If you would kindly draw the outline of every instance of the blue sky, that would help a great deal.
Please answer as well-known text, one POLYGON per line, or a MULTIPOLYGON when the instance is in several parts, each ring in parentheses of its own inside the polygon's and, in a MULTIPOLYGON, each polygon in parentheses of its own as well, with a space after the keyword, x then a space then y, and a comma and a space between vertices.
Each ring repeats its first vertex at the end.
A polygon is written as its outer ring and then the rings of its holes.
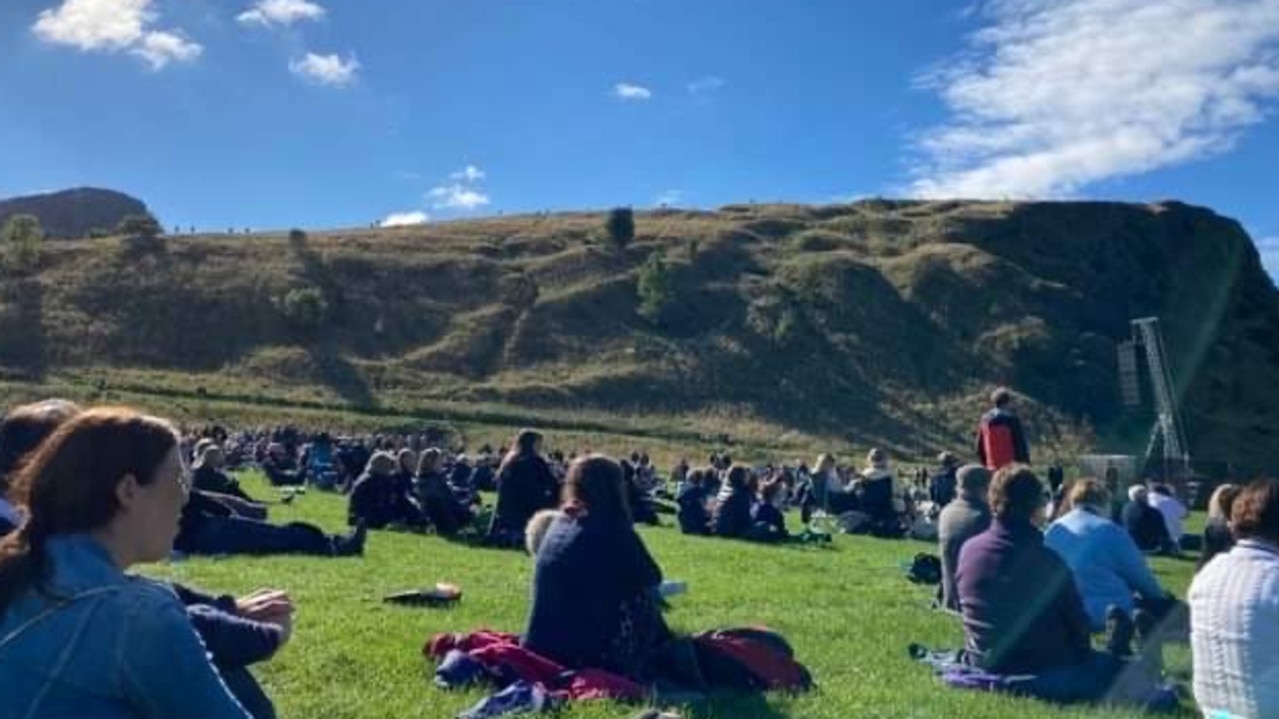
POLYGON ((827 202, 868 195, 1038 198, 1181 199, 1239 218, 1256 238, 1273 270, 1279 267, 1279 203, 1273 190, 1279 159, 1279 0, 899 0, 23 0, 3 0, 0 14, 0 196, 89 184, 117 188, 144 198, 166 224, 207 228, 338 227, 515 212, 661 203, 705 207, 752 199, 827 202))

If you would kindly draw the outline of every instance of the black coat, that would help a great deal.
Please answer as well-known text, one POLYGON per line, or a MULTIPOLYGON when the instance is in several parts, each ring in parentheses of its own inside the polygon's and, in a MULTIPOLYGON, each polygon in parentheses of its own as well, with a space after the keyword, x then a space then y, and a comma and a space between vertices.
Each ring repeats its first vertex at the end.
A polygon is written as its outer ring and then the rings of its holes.
POLYGON ((489 530, 489 536, 508 534, 523 534, 528 522, 537 511, 558 507, 559 497, 559 484, 545 460, 536 454, 521 454, 505 463, 498 474, 497 483, 498 496, 495 510, 489 530))

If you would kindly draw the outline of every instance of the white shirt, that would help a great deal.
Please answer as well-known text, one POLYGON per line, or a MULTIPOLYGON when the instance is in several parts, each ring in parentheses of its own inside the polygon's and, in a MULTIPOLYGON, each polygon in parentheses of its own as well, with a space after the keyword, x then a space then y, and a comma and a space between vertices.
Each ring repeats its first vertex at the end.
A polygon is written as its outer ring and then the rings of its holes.
POLYGON ((1156 509, 1163 515, 1168 532, 1173 544, 1179 546, 1181 540, 1185 533, 1183 523, 1184 519, 1188 516, 1188 510, 1180 501, 1173 497, 1162 495, 1151 491, 1148 496, 1149 504, 1156 509))
POLYGON ((1249 719, 1279 719, 1279 633, 1279 548, 1261 542, 1244 540, 1228 553, 1217 556, 1194 578, 1188 597, 1191 614, 1191 639, 1194 669, 1194 694, 1203 716, 1231 716, 1249 719))

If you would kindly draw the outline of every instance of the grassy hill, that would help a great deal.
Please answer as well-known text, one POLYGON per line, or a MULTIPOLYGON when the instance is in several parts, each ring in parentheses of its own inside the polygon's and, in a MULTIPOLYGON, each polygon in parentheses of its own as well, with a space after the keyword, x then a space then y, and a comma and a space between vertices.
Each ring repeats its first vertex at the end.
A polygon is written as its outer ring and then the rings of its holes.
POLYGON ((1268 380, 1279 363, 1279 297, 1242 227, 1207 210, 1179 204, 898 202, 871 200, 839 206, 741 205, 710 212, 658 211, 637 214, 637 239, 621 251, 606 242, 601 213, 530 215, 379 230, 169 237, 154 246, 121 238, 50 243, 36 273, 0 272, 0 397, 14 399, 47 391, 158 404, 184 418, 346 417, 354 422, 439 421, 474 427, 508 427, 534 420, 568 432, 714 445, 726 434, 750 446, 801 451, 827 445, 883 445, 905 455, 964 447, 991 384, 1008 382, 1028 398, 1022 409, 1041 445, 1063 452, 1098 443, 1113 450, 1141 447, 1151 420, 1147 413, 1125 414, 1119 400, 1115 352, 1134 316, 1162 317, 1195 454, 1255 468, 1274 467, 1270 447, 1279 430, 1279 387, 1268 380), (637 278, 654 252, 665 258, 673 302, 653 321, 638 313, 637 278))

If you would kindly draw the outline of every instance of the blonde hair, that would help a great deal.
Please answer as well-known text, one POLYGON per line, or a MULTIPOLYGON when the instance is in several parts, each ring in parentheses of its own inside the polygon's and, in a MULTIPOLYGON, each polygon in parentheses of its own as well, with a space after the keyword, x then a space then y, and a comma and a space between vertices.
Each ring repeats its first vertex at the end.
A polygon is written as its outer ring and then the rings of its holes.
POLYGON ((539 511, 533 515, 526 526, 525 535, 525 546, 530 556, 536 557, 542 545, 546 535, 552 523, 557 519, 566 515, 560 510, 548 509, 539 511))
POLYGON ((1068 508, 1077 509, 1083 507, 1090 507, 1104 510, 1109 500, 1109 495, 1105 487, 1099 480, 1092 478, 1085 478, 1073 483, 1068 494, 1068 508))
POLYGON ((1229 522, 1232 516, 1232 505, 1242 491, 1242 486, 1228 483, 1219 486, 1215 489, 1208 502, 1208 518, 1229 522))

